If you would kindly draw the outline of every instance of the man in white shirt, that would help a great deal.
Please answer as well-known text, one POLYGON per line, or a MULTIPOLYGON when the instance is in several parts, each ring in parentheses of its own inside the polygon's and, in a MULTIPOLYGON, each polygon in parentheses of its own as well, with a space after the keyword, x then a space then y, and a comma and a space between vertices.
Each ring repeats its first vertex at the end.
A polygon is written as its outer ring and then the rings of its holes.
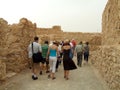
POLYGON ((42 56, 41 53, 42 51, 41 46, 38 42, 39 38, 38 37, 34 37, 34 42, 29 45, 28 48, 28 56, 32 61, 32 74, 33 72, 32 78, 33 80, 37 80, 38 79, 37 74, 37 67, 40 67, 39 64, 40 61, 42 56), (39 55, 40 57, 36 59, 32 56, 38 53, 39 51, 39 55))

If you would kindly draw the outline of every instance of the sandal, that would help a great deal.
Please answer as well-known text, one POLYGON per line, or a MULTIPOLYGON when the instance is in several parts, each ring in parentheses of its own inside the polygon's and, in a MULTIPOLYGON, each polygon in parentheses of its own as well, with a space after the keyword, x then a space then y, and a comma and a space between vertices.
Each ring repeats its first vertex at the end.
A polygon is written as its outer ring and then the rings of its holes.
POLYGON ((66 76, 66 80, 69 80, 68 76, 67 78, 66 76))

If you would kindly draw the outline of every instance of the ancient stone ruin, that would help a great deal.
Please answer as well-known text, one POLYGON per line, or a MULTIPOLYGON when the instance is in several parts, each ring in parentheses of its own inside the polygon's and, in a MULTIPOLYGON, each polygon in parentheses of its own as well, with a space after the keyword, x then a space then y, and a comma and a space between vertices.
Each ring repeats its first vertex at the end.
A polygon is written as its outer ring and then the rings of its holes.
POLYGON ((103 36, 101 37, 105 40, 102 41, 102 44, 106 45, 110 45, 119 44, 120 42, 120 38, 119 40, 120 36, 120 0, 109 0, 107 4, 103 13, 102 24, 102 30, 103 36))
POLYGON ((20 19, 20 22, 18 24, 8 25, 7 21, 3 20, 5 19, 0 18, 0 68, 1 66, 0 71, 0 80, 5 78, 5 74, 11 72, 11 71, 15 72, 19 72, 24 69, 27 65, 28 64, 27 60, 28 62, 27 53, 27 48, 26 48, 30 42, 31 42, 33 38, 36 34, 35 29, 36 31, 36 27, 35 24, 31 24, 33 23, 29 21, 25 18, 20 19))
POLYGON ((61 28, 61 26, 54 26, 51 28, 38 28, 36 24, 25 18, 20 19, 19 23, 18 24, 8 25, 8 22, 2 18, 0 18, 0 81, 3 80, 5 80, 6 76, 11 72, 13 72, 17 73, 24 69, 28 66, 28 59, 27 48, 30 42, 31 43, 33 41, 33 37, 37 35, 38 36, 40 37, 40 43, 42 44, 45 40, 52 41, 56 40, 58 41, 62 41, 66 39, 75 39, 78 43, 81 41, 89 41, 90 43, 90 59, 91 63, 100 73, 111 89, 112 90, 120 90, 120 0, 108 0, 108 2, 103 13, 102 20, 102 33, 89 33, 75 32, 77 33, 71 32, 64 32, 61 28))
POLYGON ((63 30, 61 30, 61 26, 54 26, 51 28, 37 28, 35 24, 25 18, 20 19, 19 23, 18 24, 8 25, 8 22, 5 20, 1 18, 0 21, 0 55, 0 80, 4 80, 9 73, 14 72, 16 73, 19 72, 24 69, 28 66, 28 54, 27 50, 29 43, 31 43, 33 41, 33 37, 37 35, 39 38, 40 36, 40 42, 42 45, 45 40, 52 41, 56 40, 59 41, 64 41, 66 39, 70 39, 70 40, 74 38, 78 43, 81 41, 91 41, 91 45, 92 44, 96 45, 101 44, 101 39, 99 43, 96 42, 98 41, 95 41, 92 39, 96 37, 101 38, 101 34, 97 33, 80 33, 82 32, 75 33, 67 32, 63 32, 63 30), (95 42, 97 43, 94 43, 95 42))
POLYGON ((91 57, 91 61, 93 65, 97 68, 105 80, 108 84, 111 89, 112 90, 120 90, 120 0, 109 0, 107 4, 103 13, 102 24, 102 45, 90 54, 92 55, 91 57))
POLYGON ((12 72, 16 72, 15 73, 19 72, 25 68, 27 67, 28 63, 28 59, 27 48, 30 42, 31 43, 33 41, 33 37, 37 35, 38 36, 40 37, 40 41, 41 45, 45 40, 51 41, 56 40, 60 41, 61 40, 70 39, 70 40, 74 38, 77 42, 82 41, 89 41, 93 39, 95 37, 100 37, 102 36, 98 33, 74 33, 64 32, 62 31, 60 26, 54 26, 51 28, 37 28, 35 24, 25 18, 20 19, 19 23, 18 24, 8 25, 8 22, 2 18, 0 18, 0 68, 0 80, 4 80, 6 78, 6 74, 8 74, 12 72))

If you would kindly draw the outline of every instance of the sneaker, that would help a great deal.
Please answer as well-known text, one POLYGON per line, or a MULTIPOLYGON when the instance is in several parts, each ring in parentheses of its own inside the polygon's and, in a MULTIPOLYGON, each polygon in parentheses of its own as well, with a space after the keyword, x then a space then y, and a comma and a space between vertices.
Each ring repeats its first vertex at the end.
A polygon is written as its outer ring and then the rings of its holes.
POLYGON ((39 77, 34 77, 33 81, 34 80, 37 80, 38 78, 39 77))
POLYGON ((48 79, 52 76, 48 75, 48 79))
POLYGON ((42 75, 42 71, 40 71, 40 75, 42 75))
POLYGON ((46 73, 49 73, 49 71, 46 71, 46 73))
POLYGON ((29 69, 32 69, 32 67, 29 67, 29 69))
POLYGON ((52 80, 56 79, 56 77, 53 77, 52 80))
POLYGON ((66 76, 63 77, 66 78, 66 76))
POLYGON ((34 77, 34 75, 32 75, 32 79, 35 80, 39 79, 37 78, 39 77, 34 77))
POLYGON ((66 76, 66 80, 69 80, 68 76, 67 78, 66 76))
POLYGON ((32 75, 32 79, 34 79, 34 75, 32 75))

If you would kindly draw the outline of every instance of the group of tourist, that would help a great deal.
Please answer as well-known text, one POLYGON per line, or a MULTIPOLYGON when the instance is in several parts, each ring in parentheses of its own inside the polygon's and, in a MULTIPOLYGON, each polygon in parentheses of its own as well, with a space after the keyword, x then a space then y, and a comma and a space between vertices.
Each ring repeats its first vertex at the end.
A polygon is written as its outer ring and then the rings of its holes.
POLYGON ((88 63, 89 53, 89 42, 84 42, 80 41, 78 45, 76 45, 75 50, 75 56, 77 56, 77 65, 81 67, 82 65, 82 60, 84 56, 84 64, 87 64, 88 63))
POLYGON ((90 43, 87 42, 84 44, 83 45, 81 41, 78 45, 76 45, 76 41, 75 40, 69 41, 71 40, 66 40, 61 42, 53 41, 50 45, 48 41, 45 41, 43 45, 42 45, 38 43, 39 39, 38 37, 34 37, 34 42, 30 43, 30 45, 28 47, 28 53, 30 60, 29 60, 31 63, 32 75, 32 79, 37 81, 38 77, 37 75, 39 70, 39 74, 42 75, 44 69, 44 65, 46 66, 45 71, 46 69, 46 73, 50 73, 48 74, 48 78, 51 78, 52 80, 56 79, 55 74, 55 72, 57 72, 59 64, 61 64, 63 62, 64 73, 64 77, 67 81, 69 78, 69 70, 73 70, 78 68, 77 67, 74 62, 73 59, 74 54, 76 56, 77 54, 77 65, 80 66, 82 65, 82 55, 84 55, 84 59, 85 59, 87 63, 88 61, 89 52, 89 48, 88 44, 90 43))

